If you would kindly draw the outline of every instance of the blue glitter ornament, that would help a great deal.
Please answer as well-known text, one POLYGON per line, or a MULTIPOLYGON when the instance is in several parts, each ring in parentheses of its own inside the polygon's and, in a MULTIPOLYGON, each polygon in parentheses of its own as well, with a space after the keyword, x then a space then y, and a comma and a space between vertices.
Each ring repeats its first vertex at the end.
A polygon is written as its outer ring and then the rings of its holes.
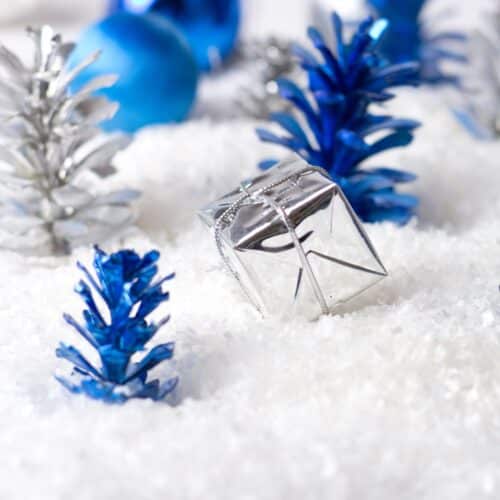
MULTIPOLYGON (((258 129, 257 133, 262 141, 278 144, 299 154, 310 164, 324 168, 341 188, 359 217, 366 222, 390 221, 399 224, 406 224, 415 213, 419 201, 415 196, 395 192, 397 184, 415 180, 414 174, 384 167, 361 170, 360 164, 372 156, 390 149, 407 145, 412 142, 414 129, 420 125, 416 121, 371 113, 371 104, 383 103, 395 97, 388 89, 403 85, 415 85, 418 80, 418 67, 417 63, 386 64, 376 50, 388 26, 385 20, 374 21, 370 18, 361 23, 349 44, 343 41, 343 25, 339 15, 333 14, 332 20, 335 32, 337 49, 335 53, 328 47, 318 30, 314 28, 309 28, 309 37, 322 58, 322 62, 304 48, 297 46, 294 50, 309 78, 309 88, 312 99, 292 81, 284 79, 278 81, 280 95, 292 104, 305 120, 299 122, 293 115, 285 113, 275 113, 270 116, 288 135, 278 136, 268 130, 258 129), (302 123, 306 124, 308 130, 304 130, 302 123), (374 134, 379 137, 369 140, 374 134)), ((275 162, 267 161, 261 165, 264 169, 275 162)))
POLYGON ((136 353, 146 351, 146 345, 169 319, 165 318, 155 323, 146 319, 163 302, 168 300, 169 294, 162 289, 163 282, 173 279, 173 275, 154 280, 158 271, 157 264, 160 254, 156 251, 150 251, 142 257, 130 249, 108 255, 96 246, 94 260, 96 280, 82 264, 78 264, 86 279, 79 282, 75 289, 87 306, 83 313, 83 325, 66 313, 63 318, 99 353, 101 368, 96 368, 75 348, 62 343, 56 351, 57 356, 74 364, 72 379, 56 377, 61 384, 72 392, 110 403, 122 403, 132 398, 151 399, 157 401, 166 397, 177 385, 177 377, 161 383, 157 379, 148 381, 148 372, 164 361, 173 358, 174 343, 161 344, 154 347, 137 362, 130 361, 136 353), (98 306, 94 298, 96 292, 99 302, 105 303, 105 312, 98 306))
POLYGON ((72 85, 73 92, 78 89, 92 78, 111 73, 119 75, 119 81, 112 87, 98 92, 121 105, 114 118, 104 123, 103 128, 109 131, 120 130, 132 133, 147 125, 182 121, 188 115, 195 98, 198 79, 198 70, 192 53, 186 41, 174 26, 165 19, 153 14, 138 16, 122 12, 108 17, 92 26, 82 35, 69 63, 72 67, 91 53, 102 49, 102 54, 97 62, 82 72, 72 85))
POLYGON ((141 14, 152 11, 169 19, 186 37, 191 46, 200 69, 209 70, 217 66, 230 55, 234 48, 238 35, 240 15, 239 0, 111 0, 110 8, 112 12, 122 10, 137 14, 141 14))
POLYGON ((462 43, 466 41, 466 35, 456 32, 443 32, 435 34, 429 34, 422 19, 422 11, 428 0, 367 0, 377 15, 388 20, 390 24, 390 30, 380 45, 380 49, 390 62, 397 63, 417 60, 420 64, 420 79, 426 84, 457 84, 459 80, 458 76, 447 72, 441 67, 443 62, 452 61, 463 63, 467 60, 465 55, 449 48, 451 43, 462 43))

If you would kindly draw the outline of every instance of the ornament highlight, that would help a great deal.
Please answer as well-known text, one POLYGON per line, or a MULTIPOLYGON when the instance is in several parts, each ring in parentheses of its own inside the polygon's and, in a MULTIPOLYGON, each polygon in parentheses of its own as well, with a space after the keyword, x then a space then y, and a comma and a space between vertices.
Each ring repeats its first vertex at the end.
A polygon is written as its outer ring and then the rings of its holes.
POLYGON ((239 0, 112 0, 110 6, 110 12, 125 11, 135 14, 143 14, 149 12, 153 12, 169 20, 184 34, 192 49, 199 68, 205 71, 219 67, 224 60, 231 55, 235 46, 239 30, 240 12, 239 0))
POLYGON ((280 163, 254 179, 242 182, 240 187, 200 211, 200 217, 213 231, 217 248, 227 268, 240 284, 246 296, 262 314, 278 313, 303 315, 312 319, 335 310, 336 306, 354 297, 387 276, 387 272, 356 215, 341 190, 323 169, 312 166, 295 156, 280 163))
MULTIPOLYGON (((335 53, 328 47, 318 29, 310 28, 308 34, 313 44, 320 54, 322 61, 301 46, 295 46, 294 51, 299 58, 309 80, 309 92, 305 92, 293 81, 286 79, 278 79, 279 94, 293 106, 294 113, 274 113, 269 117, 287 133, 282 137, 273 132, 259 128, 256 132, 262 141, 277 144, 298 154, 312 165, 322 167, 342 190, 359 217, 366 222, 390 221, 399 224, 406 224, 414 215, 419 201, 415 196, 396 192, 397 185, 415 180, 414 174, 388 168, 359 168, 364 160, 392 148, 406 146, 412 142, 414 131, 419 125, 417 121, 372 113, 372 104, 381 104, 394 98, 389 89, 403 85, 416 85, 418 80, 418 65, 414 63, 386 64, 376 50, 388 25, 385 20, 374 21, 370 18, 361 23, 349 44, 344 43, 342 20, 334 13, 332 18, 337 44, 335 53), (368 141, 375 133, 379 138, 368 141), (299 122, 295 113, 303 116, 299 122)), ((261 167, 265 169, 276 162, 270 160, 262 162, 261 167)))
POLYGON ((77 87, 82 81, 109 73, 119 75, 117 83, 113 87, 100 90, 99 94, 118 102, 121 108, 113 118, 102 125, 104 129, 110 131, 119 130, 132 133, 147 125, 161 124, 181 121, 186 118, 194 102, 198 79, 198 70, 190 48, 180 32, 167 20, 153 14, 138 16, 124 12, 120 12, 106 18, 87 29, 81 37, 70 63, 75 67, 81 55, 90 51, 101 50, 102 54, 98 63, 82 72, 71 88, 77 87))
POLYGON ((121 230, 134 219, 129 204, 140 194, 136 191, 128 189, 105 193, 97 180, 115 173, 111 163, 115 154, 129 144, 130 138, 122 134, 103 135, 98 128, 99 123, 112 117, 118 109, 117 104, 93 95, 99 89, 112 87, 117 77, 103 74, 98 78, 89 80, 82 78, 74 93, 70 93, 69 87, 85 69, 96 63, 100 53, 86 54, 73 69, 68 69, 67 61, 74 50, 74 43, 65 43, 48 25, 38 29, 29 29, 28 33, 35 45, 34 62, 26 67, 16 55, 4 47, 0 47, 0 67, 3 74, 0 90, 0 102, 3 124, 0 133, 3 137, 2 152, 2 170, 3 192, 0 198, 0 246, 29 253, 69 253, 74 246, 102 241, 121 230))
POLYGON ((132 398, 151 399, 155 401, 163 400, 177 386, 178 378, 171 378, 161 383, 158 379, 149 380, 149 372, 161 363, 173 357, 174 343, 156 345, 138 361, 131 361, 135 354, 146 351, 146 346, 153 338, 161 327, 169 321, 169 315, 156 323, 146 319, 162 303, 169 299, 169 293, 162 290, 162 284, 173 278, 174 274, 161 278, 157 278, 158 269, 157 265, 160 255, 158 251, 152 250, 141 257, 133 250, 124 250, 108 255, 96 246, 93 265, 96 278, 79 262, 78 268, 83 272, 85 279, 79 281, 75 289, 86 305, 83 314, 83 325, 66 313, 64 320, 77 331, 99 355, 101 367, 97 368, 92 364, 74 347, 61 343, 56 352, 57 357, 67 360, 75 366, 71 378, 55 376, 57 380, 71 392, 109 403, 123 403, 132 398), (104 302, 105 308, 98 307, 97 302, 104 302))

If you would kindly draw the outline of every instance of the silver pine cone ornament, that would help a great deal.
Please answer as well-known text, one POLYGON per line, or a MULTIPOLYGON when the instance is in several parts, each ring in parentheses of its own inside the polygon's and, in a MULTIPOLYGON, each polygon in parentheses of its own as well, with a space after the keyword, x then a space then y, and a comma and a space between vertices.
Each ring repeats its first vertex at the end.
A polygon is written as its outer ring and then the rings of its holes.
POLYGON ((465 95, 465 105, 455 113, 466 128, 475 136, 481 139, 500 139, 500 3, 498 8, 485 17, 482 30, 478 30, 471 39, 470 48, 471 53, 469 58, 471 62, 469 74, 466 78, 465 95))
POLYGON ((291 77, 296 70, 295 58, 291 50, 292 44, 287 40, 272 36, 265 39, 257 39, 241 43, 239 50, 239 55, 244 64, 248 76, 246 84, 241 87, 237 100, 237 104, 244 114, 257 119, 267 119, 272 112, 285 111, 287 107, 286 102, 279 94, 276 80, 282 77, 291 77))
POLYGON ((33 65, 29 68, 13 53, 5 47, 0 46, 0 66, 2 73, 0 80, 0 187, 0 246, 32 254, 68 253, 77 245, 100 242, 130 223, 133 218, 130 203, 139 193, 130 189, 104 193, 101 179, 115 173, 111 162, 116 153, 130 143, 129 137, 121 134, 103 134, 98 127, 99 123, 112 117, 118 108, 117 104, 94 95, 95 91, 113 85, 117 78, 113 75, 96 77, 73 94, 68 88, 79 73, 98 59, 99 53, 92 54, 73 68, 68 67, 67 62, 75 47, 74 43, 67 43, 47 25, 39 29, 27 29, 35 45, 33 65))

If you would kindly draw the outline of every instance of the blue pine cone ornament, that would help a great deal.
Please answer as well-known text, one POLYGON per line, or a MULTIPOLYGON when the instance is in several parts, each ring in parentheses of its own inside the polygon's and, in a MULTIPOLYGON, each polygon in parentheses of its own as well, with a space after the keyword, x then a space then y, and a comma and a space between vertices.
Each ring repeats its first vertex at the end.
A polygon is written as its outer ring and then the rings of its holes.
POLYGON ((74 290, 86 304, 83 314, 83 323, 78 322, 71 316, 65 313, 64 318, 98 353, 101 366, 98 370, 74 347, 61 343, 56 352, 57 356, 68 361, 74 365, 71 378, 56 377, 59 382, 71 392, 109 403, 123 403, 132 398, 161 400, 174 390, 178 378, 171 378, 161 383, 158 379, 149 380, 149 371, 161 363, 172 358, 174 350, 174 343, 156 345, 137 362, 130 361, 137 352, 146 351, 146 345, 169 319, 169 316, 157 322, 148 321, 147 317, 169 298, 169 293, 162 290, 163 283, 173 278, 174 274, 155 279, 158 272, 157 264, 160 254, 154 250, 147 253, 142 257, 132 250, 123 250, 109 255, 96 246, 93 265, 97 279, 82 264, 78 264, 86 279, 79 282, 74 290), (100 310, 93 295, 105 305, 105 311, 100 310))
MULTIPOLYGON (((361 169, 360 164, 370 157, 395 147, 405 146, 412 142, 414 130, 420 125, 416 121, 371 113, 371 103, 381 104, 393 98, 388 89, 403 85, 416 85, 418 81, 418 64, 411 62, 388 65, 376 50, 388 25, 387 21, 369 18, 360 24, 350 43, 346 44, 343 39, 343 26, 340 17, 335 12, 332 16, 337 48, 335 53, 328 47, 317 29, 309 28, 309 37, 321 56, 322 60, 300 46, 293 48, 308 76, 309 88, 305 92, 293 82, 286 79, 278 80, 279 92, 305 120, 298 120, 294 115, 285 113, 270 114, 270 119, 278 124, 288 135, 278 136, 268 130, 258 129, 257 133, 262 141, 278 144, 298 154, 310 164, 324 168, 342 189, 359 217, 366 222, 391 221, 398 224, 405 224, 413 217, 419 200, 412 195, 396 193, 397 184, 413 181, 416 177, 410 173, 383 167, 379 168, 361 169), (371 141, 367 141, 374 133, 378 137, 371 141)), ((267 161, 260 164, 263 169, 275 162, 267 161)))
POLYGON ((452 61, 463 64, 467 59, 465 55, 459 52, 453 45, 462 45, 468 38, 462 33, 451 31, 442 32, 434 34, 428 33, 422 14, 423 9, 429 2, 425 0, 367 0, 376 15, 389 20, 390 24, 390 30, 380 46, 381 51, 387 59, 393 63, 409 61, 418 61, 420 65, 420 78, 423 83, 430 84, 458 84, 460 79, 457 75, 449 73, 442 68, 443 63, 452 61))

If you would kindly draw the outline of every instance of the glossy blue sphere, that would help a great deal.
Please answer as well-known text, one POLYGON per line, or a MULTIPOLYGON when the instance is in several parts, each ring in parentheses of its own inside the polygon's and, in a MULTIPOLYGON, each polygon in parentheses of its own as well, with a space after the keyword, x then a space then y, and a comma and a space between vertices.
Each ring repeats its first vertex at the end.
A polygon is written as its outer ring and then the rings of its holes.
POLYGON ((155 12, 170 20, 183 32, 191 46, 200 69, 209 70, 216 66, 230 55, 234 48, 238 36, 240 17, 240 9, 239 0, 111 0, 110 6, 111 12, 122 11, 138 14, 149 12, 155 12))
POLYGON ((102 51, 101 57, 80 74, 71 87, 74 92, 94 77, 107 74, 118 74, 118 81, 113 87, 97 92, 120 104, 120 109, 114 118, 103 123, 103 128, 108 131, 120 130, 132 133, 147 125, 182 121, 188 115, 195 98, 198 79, 198 68, 188 44, 176 28, 167 20, 154 14, 134 15, 125 12, 121 12, 110 16, 90 27, 82 36, 69 61, 71 67, 75 66, 91 53, 98 50, 102 51))

